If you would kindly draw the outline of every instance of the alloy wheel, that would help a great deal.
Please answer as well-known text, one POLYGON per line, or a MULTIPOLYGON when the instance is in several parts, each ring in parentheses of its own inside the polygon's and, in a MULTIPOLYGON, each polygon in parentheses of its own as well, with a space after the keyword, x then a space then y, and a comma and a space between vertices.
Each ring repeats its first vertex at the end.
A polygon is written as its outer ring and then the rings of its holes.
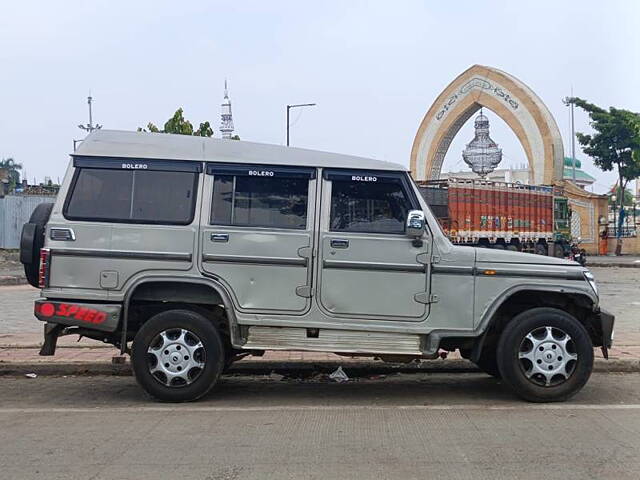
POLYGON ((148 367, 151 374, 156 380, 168 387, 182 387, 192 383, 201 375, 206 363, 206 353, 203 345, 198 336, 189 330, 180 328, 165 330, 159 333, 152 341, 147 351, 148 367))
POLYGON ((522 340, 518 354, 519 363, 527 379, 537 385, 548 387, 555 386, 565 382, 573 373, 577 364, 578 358, 574 342, 566 332, 556 327, 545 326, 535 329, 527 334, 522 340))

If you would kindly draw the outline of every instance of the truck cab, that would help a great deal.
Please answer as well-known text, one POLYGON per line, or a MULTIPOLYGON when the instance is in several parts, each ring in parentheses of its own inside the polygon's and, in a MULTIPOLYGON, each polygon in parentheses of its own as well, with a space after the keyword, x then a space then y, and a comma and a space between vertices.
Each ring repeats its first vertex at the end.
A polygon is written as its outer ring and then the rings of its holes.
POLYGON ((90 134, 73 154, 55 205, 40 205, 24 228, 20 254, 29 282, 42 289, 35 306, 35 317, 44 322, 45 340, 41 354, 53 355, 58 336, 77 334, 112 344, 129 354, 137 381, 153 397, 167 401, 197 400, 212 389, 222 372, 238 359, 270 350, 304 350, 403 360, 436 358, 442 351, 458 351, 488 373, 501 378, 516 394, 529 401, 566 400, 584 386, 592 369, 594 347, 610 348, 614 318, 599 308, 597 288, 590 272, 576 263, 551 257, 453 245, 446 237, 405 166, 358 157, 263 144, 177 135, 99 130, 90 134))

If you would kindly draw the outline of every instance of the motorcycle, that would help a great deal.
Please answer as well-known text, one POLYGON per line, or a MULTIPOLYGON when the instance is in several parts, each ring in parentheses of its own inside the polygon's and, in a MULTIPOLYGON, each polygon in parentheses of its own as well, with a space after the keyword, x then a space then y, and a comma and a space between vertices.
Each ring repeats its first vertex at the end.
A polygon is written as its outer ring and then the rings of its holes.
POLYGON ((572 260, 578 263, 583 266, 585 266, 587 262, 587 255, 585 249, 580 248, 581 238, 577 238, 576 240, 571 242, 570 247, 570 251, 568 259, 572 260))

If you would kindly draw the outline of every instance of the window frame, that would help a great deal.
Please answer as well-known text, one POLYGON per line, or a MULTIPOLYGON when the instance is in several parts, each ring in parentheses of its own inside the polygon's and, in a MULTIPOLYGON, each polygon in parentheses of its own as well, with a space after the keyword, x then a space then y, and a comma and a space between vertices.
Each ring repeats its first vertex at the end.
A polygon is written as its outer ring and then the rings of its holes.
POLYGON ((217 163, 206 163, 206 174, 212 177, 210 197, 208 200, 209 205, 208 226, 213 227, 244 228, 256 228, 272 230, 278 230, 309 231, 309 219, 313 217, 313 212, 310 211, 311 206, 315 204, 315 200, 312 196, 314 191, 311 187, 310 181, 316 179, 317 173, 316 167, 302 167, 286 166, 263 164, 241 164, 217 163), (300 227, 277 226, 262 224, 238 224, 221 222, 213 223, 213 204, 215 189, 215 180, 218 175, 234 177, 233 184, 232 195, 235 196, 235 186, 236 182, 235 178, 239 176, 249 177, 256 176, 254 177, 266 176, 272 178, 307 179, 307 200, 305 216, 305 225, 300 227), (274 175, 253 175, 249 172, 273 172, 274 175))
POLYGON ((180 226, 191 225, 195 218, 201 172, 203 171, 202 162, 186 160, 170 160, 123 157, 89 157, 73 156, 74 173, 63 205, 63 218, 72 221, 83 221, 105 223, 180 226), (131 171, 133 176, 135 171, 156 171, 193 173, 192 194, 189 218, 183 221, 177 222, 150 220, 92 217, 70 215, 68 209, 81 173, 83 169, 100 170, 131 171), (144 165, 144 168, 131 168, 130 165, 144 165))
MULTIPOLYGON (((410 210, 421 210, 419 202, 411 185, 407 178, 407 172, 397 171, 388 171, 328 168, 323 170, 323 179, 331 184, 328 201, 328 211, 326 228, 329 233, 346 234, 356 234, 360 235, 364 234, 379 235, 406 236, 406 218, 404 219, 402 232, 374 231, 369 230, 365 231, 359 230, 334 230, 331 225, 332 221, 332 203, 334 190, 333 187, 333 180, 342 180, 354 175, 365 176, 373 176, 384 179, 400 180, 400 185, 405 196, 409 202, 410 210)), ((370 182, 359 182, 365 184, 370 182)))

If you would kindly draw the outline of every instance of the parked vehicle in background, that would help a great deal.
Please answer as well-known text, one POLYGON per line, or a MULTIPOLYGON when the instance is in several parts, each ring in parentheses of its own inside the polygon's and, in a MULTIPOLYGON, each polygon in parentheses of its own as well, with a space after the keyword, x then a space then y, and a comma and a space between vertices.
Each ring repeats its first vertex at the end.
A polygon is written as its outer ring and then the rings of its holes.
POLYGON ((583 266, 585 266, 587 262, 587 255, 586 250, 580 247, 581 239, 577 238, 575 241, 571 242, 570 249, 570 253, 568 259, 572 260, 578 263, 583 266))
MULTIPOLYGON (((227 366, 246 355, 261 355, 266 350, 302 350, 375 357, 391 361, 437 358, 442 351, 458 351, 488 373, 499 377, 523 399, 540 402, 565 400, 584 387, 592 370, 595 347, 602 347, 604 354, 611 345, 614 317, 600 309, 597 288, 591 272, 576 263, 552 257, 452 245, 404 166, 375 160, 286 147, 190 136, 97 130, 90 134, 74 153, 56 203, 38 206, 22 231, 21 256, 29 282, 43 290, 35 305, 35 316, 45 323, 42 355, 54 355, 58 336, 76 334, 115 345, 131 355, 134 373, 140 385, 153 397, 167 401, 192 401, 208 393, 227 366)), ((545 238, 551 234, 551 193, 543 189, 524 194, 543 197, 546 210, 536 213, 536 224, 505 222, 505 231, 536 231, 544 225, 545 238)), ((470 230, 496 228, 495 214, 486 209, 487 221, 470 230)))
POLYGON ((446 180, 428 181, 418 183, 421 194, 438 219, 445 233, 454 244, 526 252, 563 258, 569 255, 570 225, 570 212, 567 199, 558 187, 536 186, 490 181, 478 179, 462 179, 450 178, 446 180))

